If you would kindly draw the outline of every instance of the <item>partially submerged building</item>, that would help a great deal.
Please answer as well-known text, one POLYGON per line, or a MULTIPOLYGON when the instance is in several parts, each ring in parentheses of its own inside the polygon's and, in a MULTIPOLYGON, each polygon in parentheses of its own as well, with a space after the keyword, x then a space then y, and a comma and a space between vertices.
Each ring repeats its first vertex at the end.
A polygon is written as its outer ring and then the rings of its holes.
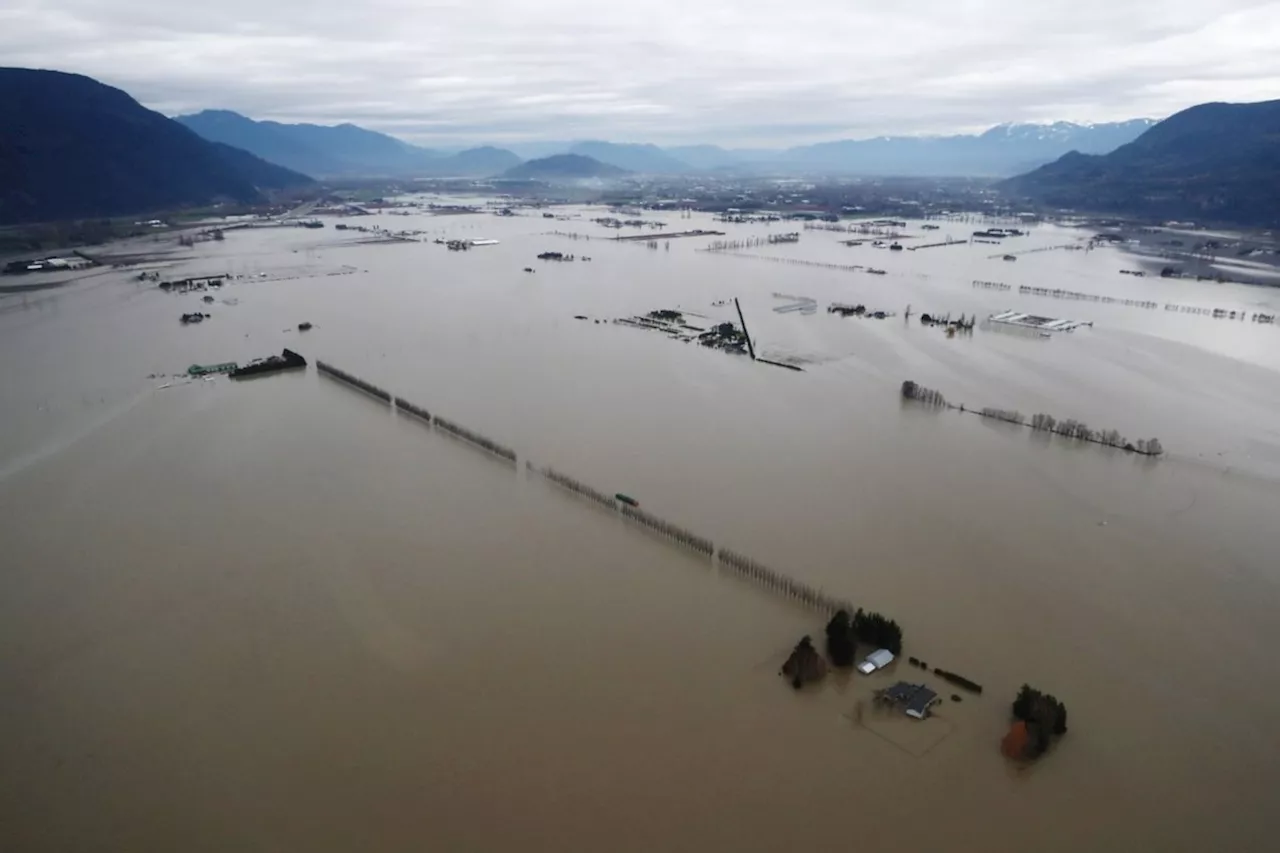
POLYGON ((928 717, 930 709, 940 699, 936 692, 922 684, 912 684, 908 682, 899 682, 881 693, 883 699, 897 706, 903 707, 907 716, 922 720, 928 717))

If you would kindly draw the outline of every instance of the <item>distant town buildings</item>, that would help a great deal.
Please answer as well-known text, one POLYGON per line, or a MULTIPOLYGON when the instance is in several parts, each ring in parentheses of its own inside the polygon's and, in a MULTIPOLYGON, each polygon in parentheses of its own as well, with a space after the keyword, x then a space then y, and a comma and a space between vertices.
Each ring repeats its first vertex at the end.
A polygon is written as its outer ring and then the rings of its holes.
POLYGON ((4 274, 20 274, 40 272, 62 272, 82 269, 94 266, 93 261, 79 256, 72 256, 52 257, 42 259, 18 260, 7 263, 3 270, 4 274))

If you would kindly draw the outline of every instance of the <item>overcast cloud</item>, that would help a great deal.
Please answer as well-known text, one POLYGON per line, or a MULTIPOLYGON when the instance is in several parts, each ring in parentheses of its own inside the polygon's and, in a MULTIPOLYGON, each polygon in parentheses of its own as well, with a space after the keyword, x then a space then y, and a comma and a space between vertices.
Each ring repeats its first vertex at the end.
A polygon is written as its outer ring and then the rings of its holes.
POLYGON ((325 123, 349 121, 425 144, 597 138, 666 143, 711 142, 729 146, 792 144, 838 138, 977 130, 1005 121, 1108 120, 1165 115, 1208 100, 1254 101, 1280 97, 1280 0, 912 0, 900 3, 830 0, 784 3, 759 0, 654 0, 633 4, 594 0, 224 0, 200 4, 152 0, 5 0, 0 12, 0 64, 81 72, 125 90, 166 115, 223 107, 257 118, 325 123))

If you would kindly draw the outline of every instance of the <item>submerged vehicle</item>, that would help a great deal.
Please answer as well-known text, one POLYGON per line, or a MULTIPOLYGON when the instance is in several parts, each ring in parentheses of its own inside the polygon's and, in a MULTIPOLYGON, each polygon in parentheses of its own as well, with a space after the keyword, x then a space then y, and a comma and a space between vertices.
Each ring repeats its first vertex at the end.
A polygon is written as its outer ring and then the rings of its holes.
POLYGON ((307 361, 299 354, 289 349, 285 348, 279 356, 274 355, 263 359, 257 359, 243 366, 232 370, 229 375, 233 378, 239 378, 292 369, 303 368, 307 367, 307 361))

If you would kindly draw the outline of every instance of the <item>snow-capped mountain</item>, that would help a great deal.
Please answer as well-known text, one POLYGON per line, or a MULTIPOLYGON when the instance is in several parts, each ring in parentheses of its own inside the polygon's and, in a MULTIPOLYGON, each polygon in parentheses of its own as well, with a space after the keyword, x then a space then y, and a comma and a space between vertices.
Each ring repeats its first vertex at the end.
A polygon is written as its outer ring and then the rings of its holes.
POLYGON ((1093 124, 1068 122, 1006 124, 998 125, 981 134, 925 137, 883 137, 861 140, 844 140, 794 148, 780 153, 776 163, 794 168, 881 175, 940 175, 1005 176, 1019 173, 1053 161, 1072 150, 1090 154, 1107 153, 1135 139, 1157 122, 1149 118, 1122 122, 1093 124))

